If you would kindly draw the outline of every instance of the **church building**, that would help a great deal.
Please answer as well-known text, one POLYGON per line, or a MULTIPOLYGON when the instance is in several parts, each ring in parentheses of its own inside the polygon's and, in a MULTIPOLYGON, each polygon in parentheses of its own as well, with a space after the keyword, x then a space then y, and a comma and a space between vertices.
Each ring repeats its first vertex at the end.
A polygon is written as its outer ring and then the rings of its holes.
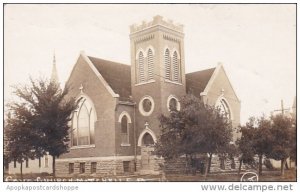
MULTIPOLYGON (((220 106, 222 110, 228 113, 234 128, 240 124, 240 102, 229 80, 222 64, 220 64, 213 68, 186 74, 185 69, 185 58, 183 25, 175 24, 171 21, 166 21, 160 16, 155 16, 152 21, 130 26, 131 65, 123 64, 86 55, 85 53, 81 52, 66 84, 69 88, 69 97, 74 97, 80 101, 77 110, 73 113, 70 132, 70 148, 69 152, 60 156, 56 163, 56 174, 65 176, 86 175, 116 175, 137 173, 142 174, 157 174, 160 168, 158 164, 164 160, 154 155, 154 145, 160 135, 160 129, 158 117, 161 114, 169 114, 171 105, 180 110, 180 98, 190 92, 200 98, 209 105, 220 106)), ((234 141, 237 135, 234 131, 234 141)))

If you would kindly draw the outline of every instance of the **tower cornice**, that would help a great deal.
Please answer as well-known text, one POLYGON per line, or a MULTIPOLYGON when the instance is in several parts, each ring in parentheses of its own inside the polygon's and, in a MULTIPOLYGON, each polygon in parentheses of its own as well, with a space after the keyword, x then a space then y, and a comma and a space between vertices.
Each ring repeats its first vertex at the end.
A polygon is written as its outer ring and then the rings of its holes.
POLYGON ((143 30, 136 31, 132 33, 130 33, 130 38, 134 38, 141 35, 148 34, 152 32, 156 32, 158 30, 160 31, 169 33, 180 38, 183 38, 184 37, 184 33, 165 26, 159 25, 155 25, 153 26, 152 26, 145 28, 141 29, 143 30))

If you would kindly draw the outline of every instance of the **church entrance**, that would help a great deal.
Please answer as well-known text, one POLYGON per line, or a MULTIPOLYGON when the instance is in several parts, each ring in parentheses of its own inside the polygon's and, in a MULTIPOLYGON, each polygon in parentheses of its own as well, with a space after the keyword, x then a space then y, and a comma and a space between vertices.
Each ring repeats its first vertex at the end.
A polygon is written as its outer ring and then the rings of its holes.
POLYGON ((141 173, 144 174, 150 174, 154 172, 154 166, 155 162, 154 157, 153 151, 154 153, 154 141, 152 137, 149 133, 145 133, 142 139, 141 152, 141 173))

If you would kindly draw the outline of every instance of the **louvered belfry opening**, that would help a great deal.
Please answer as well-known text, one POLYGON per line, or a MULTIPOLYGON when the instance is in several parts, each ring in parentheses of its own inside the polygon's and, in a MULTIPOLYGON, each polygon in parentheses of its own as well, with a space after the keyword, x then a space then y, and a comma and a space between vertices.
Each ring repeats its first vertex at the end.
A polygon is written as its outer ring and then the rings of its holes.
POLYGON ((142 52, 140 50, 138 59, 139 69, 139 80, 140 82, 144 82, 145 81, 144 66, 144 57, 142 52))
POLYGON ((150 48, 148 51, 147 57, 148 63, 147 62, 148 66, 148 80, 153 80, 154 78, 154 63, 153 52, 150 48))
POLYGON ((173 80, 177 82, 179 82, 179 70, 178 55, 176 51, 173 53, 173 80))
POLYGON ((165 79, 170 80, 171 80, 171 71, 170 58, 170 54, 169 49, 166 49, 165 52, 165 79))

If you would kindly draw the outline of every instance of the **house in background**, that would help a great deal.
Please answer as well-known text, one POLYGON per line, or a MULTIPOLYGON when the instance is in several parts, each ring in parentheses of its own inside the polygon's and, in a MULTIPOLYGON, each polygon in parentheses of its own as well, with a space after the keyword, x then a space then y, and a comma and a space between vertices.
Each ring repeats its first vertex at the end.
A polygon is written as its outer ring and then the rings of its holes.
MULTIPOLYGON (((237 127, 240 123, 240 102, 234 90, 222 65, 213 68, 186 74, 185 66, 184 34, 182 25, 175 24, 171 21, 166 21, 160 16, 155 16, 152 21, 130 26, 131 66, 86 55, 85 53, 81 52, 66 84, 70 89, 68 96, 80 99, 79 107, 73 114, 70 135, 70 152, 60 156, 56 163, 57 175, 71 176, 78 175, 110 175, 138 173, 143 174, 155 174, 159 172, 159 164, 163 162, 163 158, 153 155, 154 145, 160 135, 158 115, 170 113, 170 106, 174 106, 180 111, 180 98, 188 93, 192 93, 210 105, 220 106, 223 111, 228 113, 228 117, 232 120, 233 127, 237 127)), ((213 161, 214 170, 231 169, 227 162, 220 163, 213 161)), ((234 132, 234 141, 239 135, 234 132)))
MULTIPOLYGON (((39 173, 45 173, 50 174, 53 172, 52 165, 52 156, 47 154, 42 157, 38 159, 29 159, 23 163, 22 169, 24 174, 39 173)), ((19 174, 21 173, 20 168, 20 163, 13 161, 9 162, 7 158, 4 158, 5 164, 4 162, 4 167, 5 173, 10 174, 19 174)), ((56 65, 56 60, 55 55, 54 53, 53 60, 52 72, 51 74, 50 81, 57 83, 58 83, 58 77, 56 65)), ((4 132, 4 157, 7 153, 7 149, 6 145, 8 141, 6 140, 5 131, 4 132)))
MULTIPOLYGON (((48 155, 44 155, 42 158, 38 159, 32 159, 34 160, 29 159, 29 160, 23 162, 23 166, 22 169, 23 174, 41 173, 45 174, 43 173, 51 174, 52 172, 52 156, 48 155)), ((13 161, 9 163, 8 172, 6 173, 11 174, 20 174, 20 163, 16 162, 17 161, 13 161)))
MULTIPOLYGON (((274 110, 271 114, 271 115, 275 115, 282 114, 285 116, 290 118, 296 121, 297 116, 296 111, 296 105, 297 99, 295 95, 291 108, 284 108, 283 101, 282 99, 281 102, 281 109, 277 110, 274 110)), ((281 167, 281 161, 279 160, 269 159, 271 164, 274 167, 272 168, 280 169, 281 167)), ((295 161, 291 160, 292 159, 288 158, 286 164, 286 166, 290 168, 294 167, 295 168, 296 166, 295 161)), ((297 128, 296 126, 295 128, 297 128)))

